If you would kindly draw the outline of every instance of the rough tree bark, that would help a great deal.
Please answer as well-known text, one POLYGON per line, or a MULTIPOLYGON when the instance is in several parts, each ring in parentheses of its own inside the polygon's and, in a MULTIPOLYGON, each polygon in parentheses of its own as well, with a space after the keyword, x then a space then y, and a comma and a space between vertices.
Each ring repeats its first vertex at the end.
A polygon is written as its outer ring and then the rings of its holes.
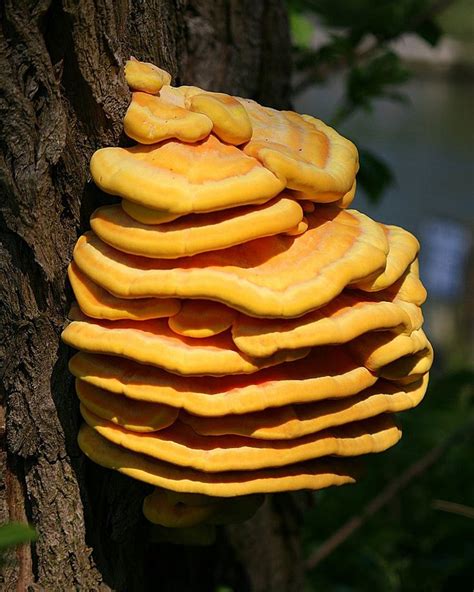
POLYGON ((152 544, 139 507, 148 487, 88 463, 80 453, 75 440, 79 424, 78 406, 67 369, 68 350, 58 340, 71 298, 65 274, 75 240, 87 227, 88 216, 102 198, 89 179, 88 162, 95 148, 127 142, 122 133, 122 120, 130 96, 123 78, 123 63, 130 55, 153 62, 171 71, 176 81, 247 96, 280 108, 289 105, 289 44, 286 15, 282 0, 5 0, 0 3, 0 119, 1 123, 0 210, 0 354, 2 361, 0 384, 3 411, 0 415, 1 454, 0 521, 16 520, 32 522, 41 536, 35 547, 17 550, 0 580, 1 590, 41 590, 214 590, 221 583, 240 591, 288 591, 301 589, 299 553, 292 534, 294 524, 287 509, 292 498, 280 496, 251 522, 220 533, 218 544, 210 548, 184 548, 152 544))

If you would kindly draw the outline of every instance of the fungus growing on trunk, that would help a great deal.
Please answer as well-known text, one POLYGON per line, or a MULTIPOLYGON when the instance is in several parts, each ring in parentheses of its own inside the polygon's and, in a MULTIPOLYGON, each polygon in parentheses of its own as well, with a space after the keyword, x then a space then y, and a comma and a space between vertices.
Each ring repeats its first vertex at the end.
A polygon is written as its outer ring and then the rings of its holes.
POLYGON ((80 351, 69 360, 85 422, 78 436, 79 446, 92 461, 155 487, 142 503, 145 517, 158 527, 155 535, 171 542, 211 540, 216 525, 247 519, 257 510, 266 493, 320 488, 354 482, 357 472, 353 457, 382 451, 397 443, 402 434, 392 414, 415 407, 424 397, 434 353, 422 328, 421 305, 427 296, 418 274, 418 240, 400 227, 382 225, 355 210, 347 210, 355 194, 358 159, 355 146, 315 117, 262 107, 253 101, 188 86, 171 87, 170 76, 152 65, 131 60, 126 67, 126 80, 134 91, 124 124, 126 133, 140 143, 132 148, 111 147, 98 150, 91 160, 92 175, 99 188, 122 199, 122 204, 100 207, 91 217, 92 230, 79 238, 68 273, 76 298, 62 339, 80 351))

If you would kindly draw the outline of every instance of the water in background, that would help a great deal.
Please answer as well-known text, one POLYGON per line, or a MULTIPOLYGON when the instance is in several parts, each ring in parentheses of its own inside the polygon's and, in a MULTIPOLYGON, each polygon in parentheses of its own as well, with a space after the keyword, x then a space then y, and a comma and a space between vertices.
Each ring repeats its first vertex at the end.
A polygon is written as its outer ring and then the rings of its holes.
MULTIPOLYGON (((419 238, 422 245, 420 260, 422 278, 429 291, 429 299, 424 309, 427 329, 437 348, 439 366, 461 366, 474 364, 474 263, 473 259, 474 213, 474 86, 471 80, 456 80, 441 74, 417 75, 404 88, 409 101, 407 105, 383 101, 378 102, 373 112, 359 113, 339 127, 339 131, 358 145, 369 149, 388 162, 396 177, 396 185, 389 189, 378 204, 371 204, 359 189, 353 206, 382 222, 399 225, 411 231, 419 238)), ((295 99, 295 111, 313 115, 325 121, 330 120, 342 94, 342 81, 336 80, 330 84, 309 89, 295 99)))

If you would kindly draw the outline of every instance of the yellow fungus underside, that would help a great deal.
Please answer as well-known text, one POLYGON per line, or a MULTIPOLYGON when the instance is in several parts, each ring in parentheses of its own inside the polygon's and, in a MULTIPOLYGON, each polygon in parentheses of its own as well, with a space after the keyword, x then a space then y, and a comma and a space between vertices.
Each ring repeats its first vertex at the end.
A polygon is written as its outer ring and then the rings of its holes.
MULTIPOLYGON (((348 398, 272 408, 259 412, 242 415, 230 414, 223 417, 207 418, 180 411, 179 420, 188 425, 198 434, 205 436, 235 435, 266 440, 294 439, 326 429, 373 417, 388 412, 400 412, 414 407, 420 403, 424 396, 428 383, 428 374, 408 385, 403 386, 380 380, 374 386, 348 398)), ((132 400, 76 379, 76 391, 83 405, 98 416, 133 432, 155 432, 170 426, 177 418, 179 410, 168 406, 132 400)))
POLYGON ((355 287, 367 291, 374 292, 388 288, 401 278, 415 259, 418 253, 420 246, 418 240, 409 232, 397 226, 392 226, 382 225, 386 234, 389 246, 389 252, 387 258, 387 263, 384 272, 371 279, 361 281, 355 284, 355 287))
POLYGON ((316 490, 335 485, 341 485, 355 482, 358 473, 356 464, 348 459, 332 459, 318 460, 279 468, 256 471, 239 471, 220 473, 206 473, 169 464, 144 455, 135 453, 113 444, 104 438, 86 424, 81 427, 78 437, 79 446, 86 456, 103 467, 116 470, 132 478, 177 492, 201 494, 218 497, 230 497, 260 493, 268 493, 306 489, 316 490))
POLYGON ((402 276, 384 291, 393 297, 392 298, 415 304, 421 306, 426 300, 427 292, 419 278, 418 267, 419 269, 418 259, 415 259, 402 276))
POLYGON ((166 223, 175 220, 181 216, 181 214, 175 214, 143 207, 133 202, 123 199, 121 202, 121 206, 125 213, 133 219, 140 223, 153 225, 166 223))
POLYGON ((356 359, 368 369, 375 371, 405 356, 409 356, 425 350, 429 346, 429 342, 425 334, 422 329, 417 329, 408 335, 404 334, 396 334, 389 332, 373 332, 365 334, 348 343, 348 347, 356 359))
POLYGON ((86 422, 103 437, 115 444, 140 454, 144 454, 165 462, 206 472, 216 473, 236 470, 241 471, 278 467, 330 455, 343 456, 355 456, 383 451, 397 443, 401 436, 401 431, 390 416, 386 415, 372 419, 322 431, 292 440, 262 440, 232 436, 200 436, 183 423, 177 422, 167 429, 152 433, 142 433, 130 432, 97 416, 81 404, 81 413, 86 422))
POLYGON ((428 374, 421 379, 404 387, 381 380, 372 387, 354 396, 340 400, 328 400, 312 403, 280 407, 242 416, 232 415, 216 418, 205 418, 180 412, 181 421, 191 426, 196 433, 206 436, 232 435, 269 440, 294 439, 326 429, 370 418, 388 412, 400 412, 415 407, 423 400, 428 384, 428 374))
POLYGON ((375 384, 376 375, 354 361, 344 347, 320 347, 312 351, 305 359, 286 363, 262 370, 255 374, 217 377, 187 377, 172 374, 159 369, 116 357, 80 352, 70 359, 69 368, 73 375, 88 383, 118 395, 122 395, 134 400, 173 406, 201 416, 216 417, 231 414, 243 414, 296 403, 307 403, 325 399, 349 397, 375 384))
POLYGON ((325 306, 296 319, 259 319, 240 314, 233 323, 232 334, 234 342, 240 350, 249 355, 257 357, 266 357, 280 350, 331 344, 342 344, 371 331, 386 329, 395 329, 407 333, 419 328, 418 322, 421 316, 413 304, 414 311, 410 311, 407 305, 376 299, 359 292, 346 291, 342 293, 325 306))
POLYGON ((379 369, 377 373, 388 380, 392 380, 401 384, 410 383, 426 373, 430 371, 434 358, 434 353, 431 345, 427 340, 427 346, 418 352, 404 356, 379 369))
POLYGON ((154 432, 168 427, 174 423, 178 416, 179 410, 170 406, 160 405, 130 399, 125 397, 119 397, 76 378, 76 393, 81 402, 96 415, 130 431, 143 432, 154 432))

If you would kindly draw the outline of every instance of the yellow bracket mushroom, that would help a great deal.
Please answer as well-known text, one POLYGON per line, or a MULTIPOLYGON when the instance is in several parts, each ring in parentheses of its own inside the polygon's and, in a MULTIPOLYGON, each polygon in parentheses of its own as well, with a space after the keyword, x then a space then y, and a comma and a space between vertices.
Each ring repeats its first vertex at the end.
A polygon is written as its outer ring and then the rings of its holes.
POLYGON ((379 224, 356 210, 347 210, 355 195, 358 154, 354 144, 315 117, 264 107, 253 101, 191 86, 171 87, 171 75, 153 65, 132 59, 125 66, 125 78, 133 93, 124 121, 124 131, 139 144, 130 148, 110 147, 99 149, 90 160, 93 179, 100 189, 122 199, 121 205, 101 206, 91 217, 92 230, 78 239, 68 274, 76 298, 62 340, 79 351, 69 360, 85 422, 78 435, 79 448, 94 462, 156 487, 142 502, 156 541, 207 545, 214 539, 216 526, 250 518, 267 493, 321 488, 355 482, 358 472, 354 457, 387 450, 402 436, 392 414, 418 406, 425 394, 434 352, 423 330, 422 306, 427 294, 418 276, 418 240, 400 227, 379 224))

